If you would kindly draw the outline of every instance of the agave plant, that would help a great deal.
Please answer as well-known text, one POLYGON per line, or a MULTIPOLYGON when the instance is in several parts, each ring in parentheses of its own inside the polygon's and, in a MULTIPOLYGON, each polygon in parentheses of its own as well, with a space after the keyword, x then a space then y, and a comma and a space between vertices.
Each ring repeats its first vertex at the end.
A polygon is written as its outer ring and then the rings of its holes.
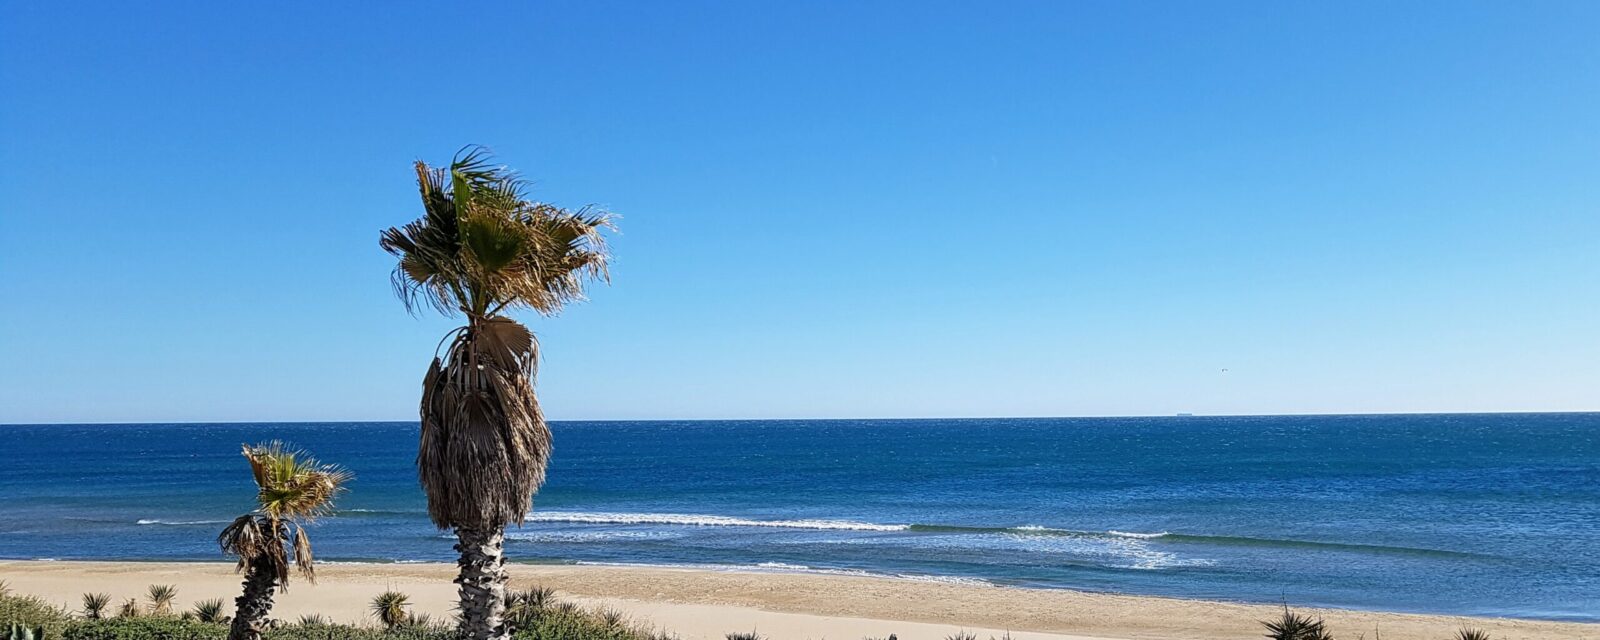
POLYGON ((171 585, 149 585, 146 596, 149 603, 149 611, 152 615, 164 616, 172 614, 172 606, 177 594, 176 588, 171 585))
POLYGON ((196 620, 207 623, 222 623, 228 621, 229 617, 224 613, 225 609, 224 601, 220 598, 216 598, 196 602, 191 612, 196 620))
POLYGON ((1267 629, 1266 637, 1272 640, 1332 640, 1332 636, 1326 629, 1322 620, 1294 613, 1285 606, 1283 615, 1277 620, 1262 621, 1263 626, 1267 629))
POLYGON ((409 597, 403 593, 390 590, 375 596, 371 602, 370 607, 375 617, 388 629, 394 629, 404 625, 408 619, 408 613, 407 609, 410 605, 409 597))
POLYGON ((292 549, 293 564, 309 582, 315 578, 311 543, 302 525, 331 512, 334 499, 352 476, 340 467, 323 464, 306 454, 275 442, 243 447, 243 454, 249 463, 257 489, 255 509, 231 522, 219 535, 218 542, 223 552, 238 557, 238 570, 245 574, 242 593, 236 600, 236 610, 230 627, 229 640, 257 640, 269 627, 268 619, 276 589, 288 587, 292 549))
POLYGON ((448 316, 463 315, 467 323, 445 337, 450 343, 443 357, 436 356, 425 375, 421 403, 421 438, 417 462, 432 521, 441 529, 454 529, 458 538, 461 632, 472 640, 506 638, 503 534, 506 524, 521 524, 543 479, 551 449, 551 436, 534 393, 537 343, 529 329, 501 313, 526 308, 544 315, 555 314, 568 303, 582 299, 586 283, 606 279, 608 259, 602 232, 612 226, 610 214, 590 209, 568 210, 526 199, 526 183, 504 168, 492 166, 484 149, 470 146, 457 154, 448 168, 432 168, 419 161, 414 165, 423 205, 423 217, 380 234, 380 246, 399 259, 391 281, 409 312, 427 305, 448 316))
POLYGON ((111 601, 109 594, 101 593, 84 593, 82 596, 82 614, 86 619, 93 620, 99 620, 104 618, 105 612, 111 601))

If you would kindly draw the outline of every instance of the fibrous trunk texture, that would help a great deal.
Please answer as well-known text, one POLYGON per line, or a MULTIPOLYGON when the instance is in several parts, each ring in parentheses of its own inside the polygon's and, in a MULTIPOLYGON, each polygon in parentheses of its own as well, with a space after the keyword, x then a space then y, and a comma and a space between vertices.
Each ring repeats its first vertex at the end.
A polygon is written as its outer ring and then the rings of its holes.
POLYGON ((506 574, 504 564, 503 544, 504 536, 503 526, 484 529, 457 527, 458 542, 455 548, 459 554, 459 575, 455 581, 459 584, 461 631, 464 637, 473 640, 502 640, 510 637, 504 619, 506 574))
POLYGON ((266 629, 276 587, 276 577, 272 569, 270 560, 263 558, 251 563, 244 580, 242 593, 236 600, 236 611, 230 627, 229 640, 259 640, 266 629))

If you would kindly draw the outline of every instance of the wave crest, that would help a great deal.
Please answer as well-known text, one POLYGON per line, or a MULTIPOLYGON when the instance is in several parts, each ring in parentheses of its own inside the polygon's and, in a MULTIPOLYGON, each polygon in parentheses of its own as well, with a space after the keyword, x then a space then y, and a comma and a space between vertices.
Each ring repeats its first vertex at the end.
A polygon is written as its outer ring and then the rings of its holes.
POLYGON ((688 514, 658 513, 557 512, 537 512, 528 515, 524 522, 600 524, 643 524, 720 527, 760 527, 821 530, 872 531, 888 532, 909 530, 910 525, 869 523, 843 520, 799 519, 795 520, 762 520, 724 516, 688 514))

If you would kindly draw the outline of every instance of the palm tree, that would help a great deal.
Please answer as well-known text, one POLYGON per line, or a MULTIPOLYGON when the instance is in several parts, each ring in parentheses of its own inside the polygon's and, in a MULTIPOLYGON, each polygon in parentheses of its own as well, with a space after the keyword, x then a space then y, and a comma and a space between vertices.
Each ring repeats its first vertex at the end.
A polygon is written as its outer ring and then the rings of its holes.
POLYGON ((243 592, 236 600, 236 611, 231 624, 229 640, 257 640, 266 628, 275 590, 279 587, 287 588, 290 571, 291 545, 294 564, 308 581, 315 581, 311 544, 302 525, 331 511, 334 498, 352 476, 340 467, 323 464, 301 452, 287 449, 278 441, 243 448, 243 455, 248 460, 258 489, 255 509, 232 522, 219 535, 218 542, 223 552, 238 557, 238 570, 244 573, 243 592))
POLYGON ((533 391, 538 345, 529 329, 500 313, 521 307, 549 316, 582 297, 585 283, 606 279, 608 258, 602 231, 612 227, 610 214, 588 208, 568 210, 526 199, 526 183, 504 168, 491 166, 487 152, 478 146, 459 151, 448 168, 432 168, 420 161, 414 164, 424 211, 422 218, 381 233, 380 246, 400 260, 391 280, 409 312, 427 304, 447 316, 464 315, 466 324, 445 337, 451 342, 443 358, 436 355, 424 378, 421 405, 421 437, 417 462, 432 521, 441 529, 454 529, 458 539, 461 631, 472 640, 504 638, 505 581, 503 538, 505 525, 522 522, 545 475, 552 440, 533 391))

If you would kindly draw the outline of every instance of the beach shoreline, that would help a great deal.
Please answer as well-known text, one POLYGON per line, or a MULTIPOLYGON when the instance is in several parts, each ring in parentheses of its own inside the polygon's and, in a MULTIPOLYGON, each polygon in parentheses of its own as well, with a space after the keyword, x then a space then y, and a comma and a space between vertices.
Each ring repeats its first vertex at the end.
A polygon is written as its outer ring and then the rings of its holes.
MULTIPOLYGON (((887 577, 622 565, 561 565, 509 564, 513 588, 541 585, 557 589, 558 597, 592 607, 613 607, 640 623, 672 632, 685 640, 720 639, 729 632, 754 630, 773 640, 824 638, 851 639, 895 633, 903 639, 942 638, 963 629, 984 638, 1009 632, 1015 640, 1070 640, 1092 638, 1139 640, 1180 637, 1201 640, 1260 637, 1260 621, 1280 614, 1280 606, 898 579, 887 577)), ((230 563, 210 562, 0 560, 0 577, 17 593, 32 594, 73 611, 83 592, 106 592, 116 601, 141 596, 149 584, 175 584, 182 608, 205 598, 222 598, 230 604, 240 582, 230 563)), ((371 597, 389 588, 409 594, 417 612, 447 617, 455 600, 455 565, 443 563, 323 563, 315 586, 297 579, 277 599, 274 615, 287 621, 314 612, 341 622, 372 624, 366 608, 371 597)), ((1495 638, 1600 639, 1600 625, 1590 623, 1304 608, 1296 611, 1322 617, 1340 638, 1377 632, 1392 640, 1445 638, 1464 625, 1486 629, 1495 638)))

